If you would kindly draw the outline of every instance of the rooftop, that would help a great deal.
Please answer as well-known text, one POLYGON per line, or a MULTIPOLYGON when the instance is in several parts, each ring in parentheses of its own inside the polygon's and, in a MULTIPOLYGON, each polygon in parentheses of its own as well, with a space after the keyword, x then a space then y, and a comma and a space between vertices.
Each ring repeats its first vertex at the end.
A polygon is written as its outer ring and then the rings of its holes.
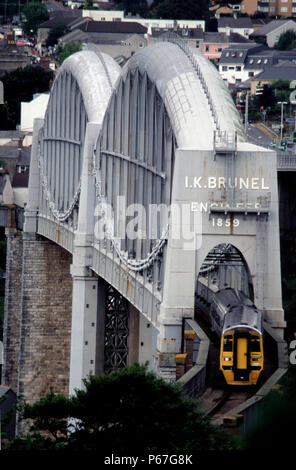
POLYGON ((236 18, 232 17, 222 17, 218 19, 218 28, 223 28, 228 26, 232 28, 253 28, 253 24, 250 18, 248 17, 240 17, 236 18))
POLYGON ((286 65, 278 64, 275 66, 271 67, 267 67, 265 70, 258 74, 255 78, 255 80, 277 80, 281 79, 284 80, 288 80, 290 81, 295 79, 296 75, 296 63, 292 64, 286 65))
POLYGON ((89 21, 85 23, 77 26, 77 28, 85 32, 96 33, 94 32, 113 33, 132 33, 143 34, 147 33, 147 28, 136 22, 109 21, 89 21))
POLYGON ((204 42, 209 43, 221 43, 225 44, 229 43, 238 44, 242 43, 247 44, 253 44, 254 46, 254 42, 246 38, 238 33, 234 33, 232 32, 229 34, 221 32, 205 32, 204 35, 204 42))
POLYGON ((295 23, 293 20, 287 19, 285 20, 273 20, 263 26, 254 32, 253 31, 252 36, 264 36, 282 26, 289 22, 293 21, 295 23))
POLYGON ((82 16, 81 10, 70 10, 72 11, 68 11, 64 12, 62 11, 53 15, 50 19, 38 25, 38 28, 52 28, 56 26, 61 24, 66 25, 70 24, 75 21, 81 18, 82 16))

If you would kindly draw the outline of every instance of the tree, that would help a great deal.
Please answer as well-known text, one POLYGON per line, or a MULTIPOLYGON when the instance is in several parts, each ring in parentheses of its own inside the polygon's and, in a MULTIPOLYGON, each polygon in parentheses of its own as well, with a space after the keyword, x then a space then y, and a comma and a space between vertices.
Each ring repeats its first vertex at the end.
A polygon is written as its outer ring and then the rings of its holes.
POLYGON ((23 8, 23 13, 25 14, 26 20, 22 24, 23 29, 25 34, 29 36, 33 34, 36 35, 38 25, 45 21, 49 19, 49 14, 47 10, 46 5, 42 3, 38 3, 37 1, 30 3, 23 8))
POLYGON ((281 34, 279 38, 274 47, 279 50, 291 50, 295 48, 296 48, 296 32, 292 30, 287 30, 287 31, 281 34))
MULTIPOLYGON (((134 455, 136 449, 138 455, 146 453, 182 453, 205 450, 219 450, 231 448, 231 439, 217 427, 213 426, 195 401, 187 398, 179 385, 169 383, 149 372, 145 366, 135 364, 129 367, 120 369, 107 375, 91 376, 84 382, 85 389, 77 391, 70 399, 52 393, 33 405, 26 405, 23 416, 33 420, 35 431, 46 431, 51 433, 53 449, 99 451, 121 455, 134 455), (66 426, 70 417, 75 420, 71 433, 67 433, 66 426)), ((49 440, 44 440, 44 448, 49 446, 49 440)), ((19 439, 13 446, 22 444, 19 439)), ((23 444, 28 444, 26 439, 23 444)))
POLYGON ((275 448, 278 452, 294 450, 295 444, 295 432, 296 410, 296 367, 291 365, 288 373, 280 385, 281 389, 271 391, 261 402, 259 422, 243 437, 240 447, 243 450, 260 450, 260 452, 269 451, 273 452, 275 448))
POLYGON ((118 0, 114 3, 117 3, 118 7, 122 8, 124 10, 125 14, 132 13, 130 14, 134 15, 138 14, 143 17, 147 16, 148 11, 148 7, 147 0, 118 0))
POLYGON ((61 65, 64 61, 67 58, 71 55, 82 50, 82 44, 79 40, 79 42, 71 43, 69 43, 58 49, 57 54, 59 64, 61 65))
POLYGON ((53 71, 45 71, 40 65, 29 65, 24 68, 19 68, 16 70, 5 74, 2 78, 5 94, 5 103, 3 111, 0 115, 0 129, 13 129, 20 121, 20 103, 32 100, 34 94, 37 93, 47 92, 49 89, 51 80, 53 79, 53 71))
POLYGON ((85 0, 85 3, 83 8, 87 10, 89 10, 94 9, 93 0, 85 0))
POLYGON ((157 3, 154 8, 152 3, 149 16, 154 17, 162 18, 183 19, 198 19, 207 18, 209 11, 209 0, 201 0, 197 2, 196 0, 188 0, 186 3, 182 0, 164 0, 160 3, 157 3))
POLYGON ((66 32, 67 31, 67 27, 63 24, 59 24, 55 26, 49 31, 49 33, 46 42, 46 46, 49 47, 49 46, 53 47, 54 46, 58 43, 58 39, 63 36, 66 32))

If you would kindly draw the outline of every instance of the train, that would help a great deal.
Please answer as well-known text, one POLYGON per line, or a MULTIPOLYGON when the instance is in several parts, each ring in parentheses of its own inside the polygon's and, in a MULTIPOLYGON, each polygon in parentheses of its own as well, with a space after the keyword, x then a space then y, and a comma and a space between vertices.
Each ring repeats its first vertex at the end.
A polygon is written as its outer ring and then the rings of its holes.
POLYGON ((218 289, 216 285, 208 282, 203 278, 199 278, 196 299, 197 304, 203 311, 207 313, 211 324, 211 328, 216 332, 220 339, 219 368, 223 375, 228 385, 256 385, 264 367, 263 332, 262 316, 261 312, 244 292, 230 287, 226 287, 222 289, 218 289))

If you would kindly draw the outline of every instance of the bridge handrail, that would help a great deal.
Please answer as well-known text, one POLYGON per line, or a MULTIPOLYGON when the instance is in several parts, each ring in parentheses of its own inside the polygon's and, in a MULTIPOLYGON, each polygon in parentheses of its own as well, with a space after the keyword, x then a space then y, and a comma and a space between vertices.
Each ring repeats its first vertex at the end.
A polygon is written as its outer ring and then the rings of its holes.
POLYGON ((205 387, 206 373, 206 367, 209 350, 210 342, 208 338, 204 332, 200 327, 194 320, 190 319, 186 319, 186 321, 189 326, 194 332, 199 341, 199 347, 197 357, 195 363, 192 368, 185 373, 176 383, 181 384, 186 394, 191 397, 196 397, 199 393, 203 391, 205 387))
POLYGON ((155 243, 152 249, 145 259, 130 259, 121 249, 121 243, 114 233, 114 229, 115 225, 113 220, 114 214, 108 211, 108 205, 105 197, 102 193, 102 185, 101 172, 96 162, 96 149, 93 150, 93 172, 95 179, 96 195, 101 207, 101 213, 105 226, 105 232, 121 262, 131 271, 138 272, 148 268, 157 258, 168 238, 169 225, 166 226, 160 238, 155 243))
POLYGON ((162 41, 166 41, 171 42, 175 44, 185 53, 192 65, 196 72, 202 86, 202 88, 208 100, 209 106, 210 107, 214 122, 217 130, 220 131, 219 119, 215 108, 214 101, 209 90, 200 67, 196 58, 190 49, 187 43, 175 33, 171 32, 164 33, 159 39, 162 41))
POLYGON ((294 152, 280 151, 278 152, 277 153, 277 167, 280 168, 295 168, 296 171, 296 153, 294 152))

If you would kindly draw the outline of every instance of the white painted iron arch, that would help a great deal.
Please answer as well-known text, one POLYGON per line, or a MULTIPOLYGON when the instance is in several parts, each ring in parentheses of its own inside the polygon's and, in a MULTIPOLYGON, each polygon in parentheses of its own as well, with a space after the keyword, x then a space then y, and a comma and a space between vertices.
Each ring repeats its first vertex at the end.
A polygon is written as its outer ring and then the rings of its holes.
POLYGON ((242 141, 246 140, 241 121, 232 99, 225 85, 216 68, 200 53, 194 54, 189 51, 187 55, 179 45, 168 42, 159 42, 136 53, 124 67, 123 75, 138 69, 140 73, 146 72, 150 80, 155 83, 158 91, 164 102, 172 124, 178 148, 196 148, 200 150, 213 150, 213 137, 215 129, 231 133, 237 132, 238 138, 242 141), (209 99, 212 101, 218 123, 216 122, 209 105, 209 99), (197 70, 201 72, 202 76, 200 80, 197 70))

